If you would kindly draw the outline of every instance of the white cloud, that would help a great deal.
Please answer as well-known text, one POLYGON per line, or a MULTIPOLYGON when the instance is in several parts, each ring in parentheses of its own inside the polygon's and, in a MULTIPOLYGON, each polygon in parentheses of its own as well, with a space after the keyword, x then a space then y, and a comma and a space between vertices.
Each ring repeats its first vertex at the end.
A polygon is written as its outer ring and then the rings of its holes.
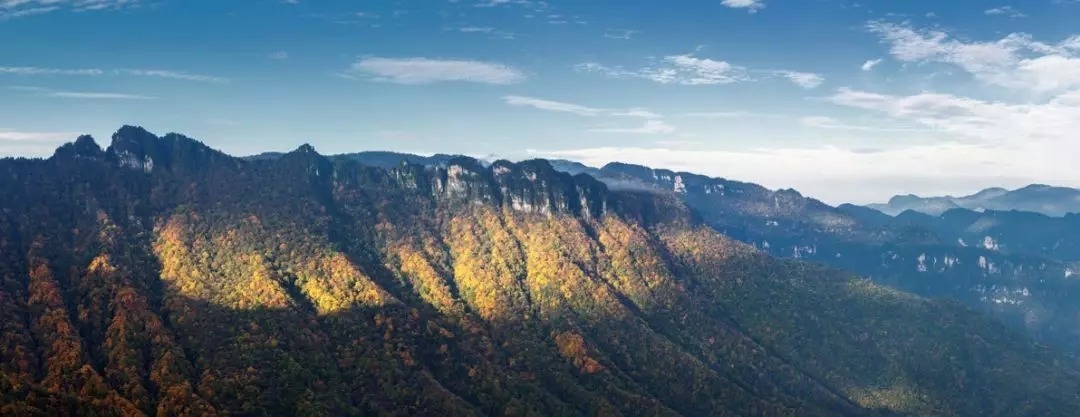
POLYGON ((102 70, 93 68, 73 69, 41 68, 42 67, 0 67, 0 74, 28 75, 81 75, 92 76, 105 74, 102 70))
POLYGON ((689 54, 667 56, 663 58, 661 65, 634 70, 629 70, 619 67, 609 67, 596 63, 586 63, 577 65, 576 69, 581 72, 588 72, 597 73, 619 78, 641 78, 664 84, 699 85, 706 85, 727 84, 750 79, 745 69, 726 62, 703 58, 699 58, 689 54))
POLYGON ((631 109, 621 110, 610 110, 610 115, 614 116, 635 117, 653 119, 663 118, 661 115, 644 109, 636 108, 631 109))
POLYGON ((861 65, 861 69, 864 71, 870 71, 875 67, 882 62, 882 59, 875 59, 871 60, 867 60, 861 65))
POLYGON ((14 10, 4 10, 0 11, 0 20, 5 20, 36 15, 43 14, 55 11, 59 9, 59 7, 50 6, 48 7, 39 7, 25 8, 14 10))
MULTIPOLYGON (((899 61, 913 63, 938 63, 958 67, 988 86, 1027 93, 1023 101, 988 100, 930 91, 907 95, 896 95, 842 88, 827 98, 834 104, 876 113, 910 125, 922 126, 954 141, 950 147, 940 147, 926 162, 910 161, 926 179, 938 178, 941 182, 953 182, 957 178, 1010 176, 1019 181, 1080 185, 1074 168, 1076 160, 1080 160, 1080 142, 1075 141, 1080 124, 1080 38, 1075 35, 1057 43, 1041 42, 1026 34, 1014 33, 992 41, 959 40, 942 31, 915 29, 905 24, 869 23, 870 30, 880 35, 890 48, 890 54, 899 61)), ((846 128, 844 124, 825 118, 805 118, 802 125, 820 128, 846 128)), ((880 166, 866 165, 864 175, 879 175, 880 166)), ((894 157, 902 149, 883 153, 894 157)), ((884 165, 891 160, 876 160, 884 165)))
POLYGON ((628 40, 633 38, 636 34, 640 33, 640 31, 624 29, 617 30, 611 30, 607 31, 604 35, 605 38, 621 40, 628 40))
POLYGON ((46 94, 47 96, 65 98, 90 99, 124 100, 150 100, 155 99, 155 97, 139 95, 116 93, 88 92, 54 91, 46 94))
POLYGON ((468 26, 464 27, 460 27, 455 30, 465 33, 490 33, 495 30, 490 27, 483 27, 468 26))
POLYGON ((482 0, 475 4, 476 7, 494 7, 510 5, 515 5, 522 6, 534 9, 542 9, 546 7, 546 3, 539 0, 482 0))
MULTIPOLYGON (((96 76, 107 75, 107 71, 96 68, 65 69, 59 68, 50 68, 23 66, 0 67, 0 74, 8 74, 26 76, 49 76, 53 75, 74 76, 96 76)), ((228 82, 225 78, 189 73, 181 71, 137 69, 122 69, 111 71, 112 74, 154 77, 191 81, 221 83, 228 82)))
POLYGON ((138 76, 155 77, 170 79, 190 81, 214 83, 224 83, 229 81, 220 77, 196 74, 180 71, 153 69, 124 69, 116 71, 119 73, 138 76))
POLYGON ((815 88, 824 82, 824 78, 819 74, 788 70, 753 70, 724 61, 698 57, 691 54, 665 56, 654 65, 634 70, 616 66, 607 66, 594 62, 578 64, 574 67, 578 72, 595 73, 617 78, 640 78, 663 84, 696 85, 719 85, 753 81, 763 78, 781 77, 803 88, 815 88))
POLYGON ((755 13, 759 10, 765 7, 764 1, 760 0, 722 0, 721 5, 731 8, 747 9, 751 13, 755 13))
MULTIPOLYGON (((869 202, 905 192, 940 194, 964 193, 990 186, 1019 186, 1034 182, 1080 186, 1074 163, 1080 159, 1080 143, 1075 136, 1080 130, 1080 68, 1077 64, 1080 36, 1072 36, 1058 43, 1041 42, 1025 34, 1013 34, 991 41, 959 40, 942 31, 915 29, 909 26, 875 22, 869 28, 883 38, 892 57, 906 63, 937 63, 959 67, 990 87, 1033 93, 1026 102, 996 101, 935 92, 906 95, 894 95, 843 88, 826 98, 829 102, 890 119, 857 125, 826 116, 807 116, 795 119, 803 128, 838 131, 850 140, 864 134, 868 145, 780 146, 756 149, 708 149, 709 140, 693 144, 665 142, 670 147, 612 147, 556 150, 536 153, 541 156, 575 159, 595 166, 617 160, 753 181, 775 188, 794 187, 807 194, 833 202, 869 202), (882 131, 899 132, 885 142, 879 140, 882 131)), ((752 113, 733 111, 681 114, 683 117, 748 118, 752 113)), ((881 61, 869 59, 863 68, 871 69, 881 61)), ((745 70, 756 76, 764 71, 745 70)))
POLYGON ((851 128, 850 126, 843 124, 833 118, 825 116, 808 116, 801 118, 799 122, 802 126, 815 128, 838 129, 846 129, 851 128))
POLYGON ((1001 16, 1005 16, 1011 18, 1022 18, 1027 17, 1027 15, 1017 10, 1011 6, 1002 6, 985 10, 984 14, 988 15, 1001 16))
POLYGON ((711 119, 720 118, 747 118, 756 117, 775 118, 786 117, 784 114, 760 113, 744 111, 716 111, 714 112, 693 112, 681 114, 682 117, 707 118, 711 119))
POLYGON ((1047 93, 1080 87, 1080 60, 1077 56, 1077 37, 1073 36, 1057 44, 1049 44, 1034 40, 1029 34, 1013 33, 995 41, 981 42, 965 42, 951 38, 947 33, 935 30, 919 30, 907 25, 871 21, 868 25, 869 30, 880 35, 889 46, 891 55, 902 62, 935 62, 957 66, 985 83, 1037 93, 1047 93))
POLYGON ((511 84, 523 81, 527 77, 521 71, 503 64, 489 62, 466 60, 444 60, 419 57, 413 58, 399 58, 365 57, 353 64, 351 71, 366 74, 376 80, 404 84, 427 84, 439 82, 469 82, 489 84, 511 84))
MULTIPOLYGON (((847 202, 866 203, 885 200, 899 192, 917 191, 932 194, 958 194, 993 186, 1016 186, 1051 179, 1056 183, 1069 184, 1065 179, 1076 176, 1061 176, 1063 170, 1022 170, 1031 167, 1039 167, 1041 160, 1026 161, 1011 155, 1010 150, 955 143, 939 143, 899 148, 867 149, 851 149, 832 146, 808 147, 775 147, 737 150, 666 146, 650 147, 605 147, 533 151, 534 156, 576 160, 592 166, 601 166, 609 162, 618 161, 691 172, 758 183, 774 189, 792 187, 807 195, 835 204, 847 202)), ((1055 158, 1052 162, 1060 162, 1064 158, 1055 158)))
POLYGON ((62 10, 69 10, 77 12, 81 12, 124 8, 138 5, 140 0, 0 0, 0 20, 17 18, 47 13, 62 10))
POLYGON ((150 96, 120 93, 98 92, 69 91, 57 90, 42 87, 22 86, 11 86, 7 89, 35 93, 40 96, 60 98, 87 99, 124 100, 151 100, 156 98, 150 96))
POLYGON ((289 57, 289 53, 285 51, 278 51, 271 53, 268 57, 273 60, 287 60, 289 57))
POLYGON ((604 112, 603 110, 579 105, 521 96, 506 96, 504 99, 506 103, 515 106, 527 106, 543 110, 561 112, 571 113, 584 116, 596 116, 604 112))
POLYGON ((1080 90, 1064 93, 1042 103, 1026 104, 1010 104, 1002 102, 986 101, 946 94, 924 93, 907 96, 896 96, 846 89, 841 89, 829 99, 836 104, 878 112, 899 119, 923 125, 949 134, 958 139, 980 143, 1014 146, 1040 146, 1051 152, 1080 152, 1080 144, 1075 141, 1075 132, 1080 131, 1080 90))
POLYGON ((44 157, 53 153, 57 146, 78 136, 78 134, 69 132, 55 132, 25 131, 9 129, 0 129, 0 154, 7 156, 19 155, 23 156, 44 157))
MULTIPOLYGON (((941 93, 924 93, 906 96, 890 95, 846 89, 841 89, 829 99, 839 105, 868 110, 933 129, 959 141, 956 145, 967 148, 969 152, 951 152, 945 155, 953 160, 951 167, 944 158, 939 158, 937 169, 942 180, 978 173, 985 176, 1002 175, 1022 175, 1030 181, 1078 184, 1074 161, 1080 160, 1080 144, 1075 139, 1075 132, 1080 131, 1080 90, 1063 93, 1043 102, 1018 104, 980 100, 941 93), (973 161, 983 161, 982 170, 974 170, 973 161)), ((866 173, 874 173, 873 169, 868 167, 866 173)), ((923 170, 927 165, 915 164, 923 170)))
POLYGON ((691 85, 702 84, 724 84, 738 81, 746 77, 741 74, 744 70, 727 62, 695 57, 686 53, 686 55, 667 56, 666 60, 673 65, 674 73, 665 68, 652 73, 652 80, 660 82, 677 82, 691 85))
POLYGON ((624 109, 610 109, 596 108, 569 103, 548 100, 530 97, 512 95, 503 97, 505 102, 513 106, 518 106, 531 107, 542 110, 570 113, 585 116, 610 116, 637 117, 651 119, 661 118, 662 116, 656 113, 643 109, 638 108, 624 109))
POLYGON ((805 72, 782 70, 774 72, 778 75, 786 78, 793 83, 805 89, 812 89, 821 85, 824 81, 824 77, 818 74, 805 72))
POLYGON ((0 141, 29 142, 55 142, 69 140, 78 134, 67 132, 37 132, 15 131, 8 129, 0 129, 0 141))
POLYGON ((834 118, 826 116, 806 116, 799 119, 799 124, 804 127, 822 129, 861 131, 890 132, 907 132, 928 131, 925 129, 918 129, 899 127, 867 125, 859 125, 842 122, 834 118))
POLYGON ((676 128, 660 120, 646 120, 641 127, 631 128, 599 128, 589 129, 593 132, 620 133, 637 134, 669 134, 674 132, 676 128))
POLYGON ((474 34, 483 34, 496 39, 504 39, 509 40, 514 39, 518 36, 514 33, 496 29, 492 27, 474 26, 462 26, 460 27, 454 27, 443 29, 450 31, 456 31, 461 33, 474 34))

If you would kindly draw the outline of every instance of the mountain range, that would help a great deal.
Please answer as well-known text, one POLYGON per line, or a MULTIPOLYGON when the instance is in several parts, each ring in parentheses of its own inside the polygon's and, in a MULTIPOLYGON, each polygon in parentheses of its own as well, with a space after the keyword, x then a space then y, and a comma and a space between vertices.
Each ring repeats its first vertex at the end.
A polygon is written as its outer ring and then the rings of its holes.
MULTIPOLYGON (((958 300, 1040 340, 1074 355, 1080 355, 1080 285, 1075 282, 1080 273, 1080 215, 1072 214, 1056 217, 1034 212, 952 208, 936 216, 910 210, 891 216, 870 208, 848 204, 833 207, 790 189, 772 190, 750 183, 616 162, 598 168, 567 160, 550 160, 553 169, 574 175, 583 174, 596 178, 610 188, 664 194, 682 200, 706 225, 773 256, 811 261, 856 273, 879 283, 928 297, 958 300)), ((444 167, 453 155, 422 156, 382 152, 362 152, 337 156, 367 165, 385 167, 412 163, 444 167)), ((989 189, 968 199, 1019 201, 1060 189, 1034 185, 1012 192, 1002 189, 989 189)))
POLYGON ((986 312, 1044 342, 1080 355, 1080 283, 1075 279, 1080 273, 1080 216, 1050 217, 1042 214, 1014 211, 1005 212, 953 209, 937 217, 911 211, 893 217, 863 206, 845 205, 833 207, 789 189, 770 190, 755 184, 615 162, 598 169, 567 161, 553 161, 554 167, 569 172, 588 173, 613 187, 647 190, 679 197, 713 228, 773 256, 812 261, 857 273, 876 282, 924 296, 959 300, 972 308, 986 312))
POLYGON ((1015 190, 1007 190, 1003 188, 989 188, 968 196, 956 197, 951 196, 933 197, 921 197, 914 195, 893 196, 886 204, 871 204, 866 206, 893 216, 909 210, 936 216, 953 209, 960 208, 977 211, 1023 211, 1043 214, 1049 216, 1060 217, 1072 213, 1080 213, 1080 190, 1074 188, 1060 187, 1038 184, 1034 184, 1015 190))
POLYGON ((999 219, 1002 237, 983 245, 952 243, 953 217, 894 218, 861 206, 832 207, 792 190, 773 191, 753 184, 618 163, 595 169, 567 161, 484 162, 460 156, 415 157, 389 153, 324 156, 307 144, 290 152, 237 159, 180 134, 159 135, 125 125, 104 149, 87 135, 61 147, 48 159, 0 159, 0 383, 0 415, 197 416, 209 415, 670 416, 1069 416, 1080 407, 1080 366, 1071 354, 1067 334, 1078 327, 1067 303, 1075 293, 1069 261, 1050 249, 1023 246, 1004 237, 1012 218, 999 219))

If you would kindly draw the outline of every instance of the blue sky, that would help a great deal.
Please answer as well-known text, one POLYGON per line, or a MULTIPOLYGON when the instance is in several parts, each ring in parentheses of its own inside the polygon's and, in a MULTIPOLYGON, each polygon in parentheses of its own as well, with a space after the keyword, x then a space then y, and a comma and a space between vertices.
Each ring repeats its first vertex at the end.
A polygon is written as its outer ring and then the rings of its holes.
POLYGON ((755 182, 774 188, 791 187, 833 203, 877 201, 899 193, 966 193, 990 186, 1014 187, 1033 182, 1080 186, 1080 92, 1080 2, 1065 0, 998 1, 882 0, 697 0, 675 1, 553 0, 280 1, 128 0, 0 0, 0 155, 48 156, 58 144, 88 132, 104 143, 121 124, 137 124, 159 133, 182 132, 232 154, 290 150, 307 141, 324 154, 368 150, 459 153, 488 158, 562 157, 599 165, 615 159, 755 182))

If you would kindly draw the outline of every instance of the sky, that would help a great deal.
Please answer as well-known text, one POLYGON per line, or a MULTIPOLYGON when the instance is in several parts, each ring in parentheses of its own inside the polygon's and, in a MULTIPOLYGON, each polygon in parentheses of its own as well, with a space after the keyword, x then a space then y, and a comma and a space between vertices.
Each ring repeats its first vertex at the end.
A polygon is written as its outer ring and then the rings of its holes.
POLYGON ((830 203, 883 201, 896 194, 968 194, 989 186, 1019 187, 1033 182, 1080 187, 1080 77, 1080 0, 945 1, 937 0, 387 0, 340 1, 320 0, 0 0, 0 156, 42 157, 81 134, 92 134, 104 147, 121 124, 140 125, 155 133, 179 132, 234 155, 291 150, 306 142, 324 154, 374 150, 463 154, 486 159, 564 158, 595 166, 621 161, 759 183, 771 188, 791 188, 830 203))

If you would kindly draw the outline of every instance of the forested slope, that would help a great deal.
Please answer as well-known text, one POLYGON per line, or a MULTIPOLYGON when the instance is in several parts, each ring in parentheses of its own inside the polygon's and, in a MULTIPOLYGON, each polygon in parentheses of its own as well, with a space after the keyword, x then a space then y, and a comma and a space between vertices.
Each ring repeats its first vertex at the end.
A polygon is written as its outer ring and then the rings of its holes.
POLYGON ((980 315, 953 304, 923 299, 811 264, 776 260, 705 227, 676 197, 610 189, 591 177, 556 172, 546 161, 480 163, 461 157, 441 166, 368 167, 347 159, 327 160, 307 145, 277 158, 238 160, 180 135, 155 136, 139 128, 124 127, 104 151, 86 136, 60 149, 50 160, 0 160, 0 415, 367 415, 848 416, 930 415, 1019 416, 1069 415, 1080 406, 1080 375, 1075 364, 980 315))

